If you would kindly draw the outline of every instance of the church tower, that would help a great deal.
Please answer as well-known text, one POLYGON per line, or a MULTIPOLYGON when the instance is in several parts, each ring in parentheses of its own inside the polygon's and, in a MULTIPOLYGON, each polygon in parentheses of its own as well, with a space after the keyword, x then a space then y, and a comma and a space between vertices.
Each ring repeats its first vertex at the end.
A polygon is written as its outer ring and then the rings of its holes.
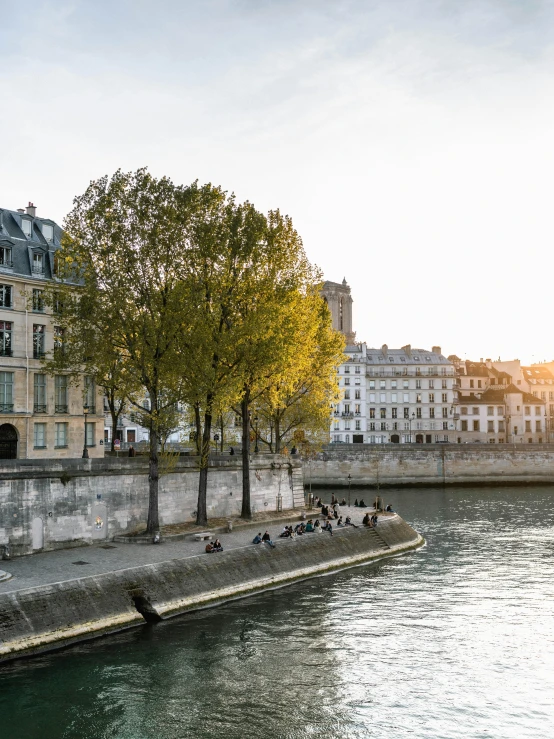
POLYGON ((353 300, 351 296, 351 289, 347 284, 345 278, 341 283, 337 283, 326 281, 323 286, 321 293, 328 306, 331 313, 333 328, 343 333, 346 339, 347 344, 352 344, 355 340, 355 333, 352 329, 352 306, 353 300))

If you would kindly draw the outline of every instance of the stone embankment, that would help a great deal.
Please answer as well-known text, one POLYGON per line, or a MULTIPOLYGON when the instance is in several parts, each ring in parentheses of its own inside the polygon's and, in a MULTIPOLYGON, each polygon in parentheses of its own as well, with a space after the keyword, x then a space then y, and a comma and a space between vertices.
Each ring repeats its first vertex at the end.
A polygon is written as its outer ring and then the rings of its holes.
POLYGON ((395 445, 337 445, 328 445, 313 459, 304 465, 304 478, 306 483, 319 488, 357 487, 372 488, 447 485, 550 484, 554 484, 554 445, 431 444, 395 445))
MULTIPOLYGON (((423 544, 423 538, 397 514, 381 516, 377 528, 336 528, 332 537, 325 533, 277 541, 275 548, 251 544, 226 549, 222 553, 174 558, 57 582, 49 582, 37 587, 16 590, 17 576, 0 590, 0 661, 43 651, 107 633, 206 607, 311 577, 409 551, 423 544)), ((69 553, 55 552, 37 557, 55 557, 69 553)))

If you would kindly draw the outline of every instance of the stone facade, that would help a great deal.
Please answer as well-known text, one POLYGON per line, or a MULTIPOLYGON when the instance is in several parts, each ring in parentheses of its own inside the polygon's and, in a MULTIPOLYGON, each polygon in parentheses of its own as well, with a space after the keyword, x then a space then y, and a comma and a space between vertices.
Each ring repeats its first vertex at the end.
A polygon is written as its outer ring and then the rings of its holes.
POLYGON ((93 383, 72 385, 66 376, 48 377, 41 368, 41 357, 63 341, 55 325, 55 315, 45 308, 41 296, 43 287, 54 278, 55 254, 60 245, 61 229, 52 220, 37 218, 34 206, 30 205, 25 211, 0 210, 0 458, 36 459, 45 458, 74 458, 82 456, 85 434, 83 408, 86 399, 89 408, 87 432, 89 457, 103 457, 103 415, 102 396, 93 383))

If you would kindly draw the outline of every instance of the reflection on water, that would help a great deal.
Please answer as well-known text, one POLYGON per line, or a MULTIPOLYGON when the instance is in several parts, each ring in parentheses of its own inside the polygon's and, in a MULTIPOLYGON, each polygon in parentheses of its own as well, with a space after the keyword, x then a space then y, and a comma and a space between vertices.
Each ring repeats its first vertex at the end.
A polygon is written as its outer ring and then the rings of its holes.
POLYGON ((0 668, 0 739, 72 737, 128 739, 169 739, 216 736, 228 739, 266 734, 280 738, 318 737, 394 739, 441 739, 477 737, 545 739, 554 735, 554 624, 552 588, 554 577, 554 496, 551 488, 528 488, 389 491, 386 497, 427 539, 427 547, 406 556, 312 580, 219 607, 0 668))

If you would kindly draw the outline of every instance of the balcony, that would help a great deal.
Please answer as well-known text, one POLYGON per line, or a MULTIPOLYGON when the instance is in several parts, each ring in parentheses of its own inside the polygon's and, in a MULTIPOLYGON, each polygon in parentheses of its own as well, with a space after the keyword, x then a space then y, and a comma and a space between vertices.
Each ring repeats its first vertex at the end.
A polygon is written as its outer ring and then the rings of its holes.
POLYGON ((355 415, 351 412, 342 412, 341 416, 344 418, 353 418, 354 416, 355 415))
POLYGON ((47 408, 46 404, 34 404, 34 413, 47 413, 47 408))
POLYGON ((42 350, 37 349, 33 349, 33 358, 36 359, 42 359, 46 356, 46 352, 42 350))
POLYGON ((32 267, 32 274, 36 276, 44 276, 45 272, 44 267, 42 264, 33 264, 32 267))
POLYGON ((0 356, 9 357, 13 356, 13 351, 11 347, 0 347, 0 356))
POLYGON ((0 403, 0 413, 12 413, 13 411, 13 403, 0 403))
POLYGON ((67 405, 57 404, 55 406, 55 413, 65 414, 68 413, 68 406, 67 405))

